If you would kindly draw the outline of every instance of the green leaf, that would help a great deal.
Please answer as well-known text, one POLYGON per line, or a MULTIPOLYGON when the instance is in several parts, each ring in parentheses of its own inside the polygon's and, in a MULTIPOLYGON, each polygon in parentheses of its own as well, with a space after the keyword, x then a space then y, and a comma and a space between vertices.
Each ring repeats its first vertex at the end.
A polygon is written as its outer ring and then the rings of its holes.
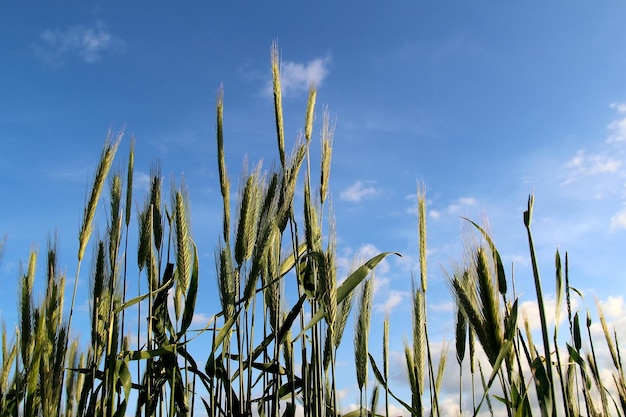
POLYGON ((387 383, 384 379, 371 353, 368 353, 369 359, 376 378, 378 382, 382 385, 391 396, 395 399, 413 415, 418 415, 416 411, 410 406, 395 395, 388 387, 387 383))
MULTIPOLYGON (((533 372, 536 389, 542 417, 548 417, 552 408, 552 394, 551 385, 545 367, 544 367, 542 358, 538 356, 532 361, 531 368, 533 372)), ((550 360, 548 357, 546 360, 550 360)))
POLYGON ((584 360, 580 355, 578 351, 570 345, 566 343, 566 344, 570 358, 582 368, 584 369, 586 365, 584 360))
POLYGON ((126 399, 129 397, 132 386, 132 377, 130 371, 128 367, 128 363, 127 358, 123 358, 125 359, 119 361, 119 368, 118 375, 119 381, 124 391, 124 394, 126 399))
POLYGON ((143 360, 155 358, 167 354, 175 353, 176 345, 166 345, 168 346, 163 346, 157 349, 151 350, 128 351, 124 351, 119 354, 122 357, 127 358, 130 360, 143 360))

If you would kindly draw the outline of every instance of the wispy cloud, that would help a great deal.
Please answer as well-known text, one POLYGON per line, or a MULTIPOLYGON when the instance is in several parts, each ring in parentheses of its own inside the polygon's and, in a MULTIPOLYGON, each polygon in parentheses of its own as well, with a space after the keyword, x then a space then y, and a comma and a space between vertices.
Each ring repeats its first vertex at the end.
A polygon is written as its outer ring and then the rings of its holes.
POLYGON ((617 213, 611 217, 610 222, 610 230, 612 231, 616 231, 622 229, 626 229, 626 209, 623 209, 623 210, 617 213))
POLYGON ((399 305, 406 299, 410 296, 410 292, 405 291, 390 290, 382 301, 376 304, 375 308, 377 312, 384 313, 391 313, 395 307, 399 305))
POLYGON ((458 198, 455 202, 448 205, 447 210, 448 213, 453 214, 458 212, 463 208, 468 206, 472 206, 476 204, 476 199, 472 197, 460 197, 462 198, 458 198))
POLYGON ((623 319, 625 315, 626 311, 626 307, 623 296, 609 296, 606 300, 602 301, 598 301, 601 307, 603 312, 608 319, 623 319))
POLYGON ((46 30, 41 33, 38 41, 33 45, 33 49, 38 57, 48 65, 52 67, 58 67, 64 65, 68 59, 76 58, 88 63, 94 63, 102 59, 105 54, 118 53, 124 50, 124 41, 110 32, 103 23, 99 22, 94 26, 75 25, 64 29, 55 28, 46 30))
POLYGON ((621 142, 626 141, 626 103, 622 102, 623 103, 613 103, 609 106, 616 110, 621 117, 611 122, 607 127, 607 130, 609 130, 610 134, 607 140, 608 143, 621 142))
POLYGON ((374 187, 372 183, 359 180, 340 193, 340 199, 347 201, 354 202, 360 202, 365 198, 373 196, 377 194, 378 192, 377 188, 374 187))
MULTIPOLYGON (((626 141, 626 103, 614 103, 609 106, 617 112, 617 118, 608 124, 607 128, 608 134, 606 138, 601 145, 595 147, 595 149, 579 149, 574 156, 564 164, 565 178, 561 183, 562 186, 601 175, 610 175, 614 177, 618 174, 623 172, 623 145, 626 141)), ((597 198, 601 197, 601 194, 595 193, 597 198)))
MULTIPOLYGON (((429 217, 435 220, 439 219, 446 214, 453 214, 458 213, 465 208, 477 205, 477 199, 474 197, 459 197, 449 202, 447 206, 442 207, 440 202, 432 200, 427 201, 427 213, 429 217), (435 209, 431 207, 435 205, 435 209)), ((407 209, 407 213, 412 214, 417 214, 417 199, 415 195, 410 195, 405 198, 411 202, 411 206, 407 209)))
MULTIPOLYGON (((323 80, 328 76, 329 72, 330 56, 327 56, 314 59, 306 63, 287 61, 281 62, 281 82, 282 94, 285 96, 296 96, 307 92, 312 84, 317 88, 322 84, 323 80)), ((270 79, 264 90, 266 94, 272 94, 272 83, 270 79)))
POLYGON ((566 166, 569 170, 569 175, 563 183, 564 186, 582 177, 594 176, 600 174, 617 172, 621 165, 621 161, 614 158, 603 152, 588 154, 586 150, 579 150, 574 157, 567 162, 566 166))

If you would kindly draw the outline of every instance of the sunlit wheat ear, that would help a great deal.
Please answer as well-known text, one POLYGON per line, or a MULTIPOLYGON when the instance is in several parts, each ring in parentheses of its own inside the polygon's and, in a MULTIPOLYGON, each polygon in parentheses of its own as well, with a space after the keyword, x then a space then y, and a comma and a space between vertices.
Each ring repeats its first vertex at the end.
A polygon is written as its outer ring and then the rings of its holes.
POLYGON ((158 273, 157 260, 154 251, 154 238, 152 233, 154 229, 154 206, 148 203, 147 208, 147 212, 145 220, 145 224, 142 233, 147 234, 147 243, 145 257, 145 265, 147 269, 147 276, 150 287, 153 290, 158 288, 158 279, 159 281, 158 273))
MULTIPOLYGON (((65 391, 66 393, 66 403, 65 407, 68 415, 74 415, 74 409, 76 401, 76 388, 78 376, 78 372, 69 371, 66 377, 65 391)), ((70 344, 67 356, 67 365, 69 369, 78 369, 79 364, 78 345, 78 341, 74 341, 70 344)))
POLYGON ((293 204, 295 192, 295 188, 297 184, 298 174, 305 156, 307 148, 305 144, 297 142, 291 155, 288 167, 282 171, 282 182, 280 190, 280 194, 278 200, 278 207, 277 224, 281 233, 285 230, 288 220, 293 212, 293 204))
POLYGON ((389 312, 387 312, 383 324, 383 347, 382 345, 383 353, 383 373, 384 381, 386 382, 385 387, 385 416, 389 416, 389 389, 388 385, 389 375, 389 323, 390 319, 389 316, 389 312))
POLYGON ((426 341, 425 328, 426 324, 425 295, 424 290, 416 287, 416 280, 414 276, 412 280, 413 304, 412 318, 413 336, 413 360, 416 372, 415 376, 420 388, 419 391, 420 397, 423 392, 423 388, 426 380, 426 341))
POLYGON ((575 379, 576 375, 576 367, 573 361, 567 364, 567 376, 566 374, 567 382, 565 385, 566 389, 566 403, 570 411, 570 415, 575 416, 580 415, 578 406, 579 400, 578 395, 578 391, 576 388, 576 383, 575 379))
POLYGON ((410 389, 411 389, 412 407, 420 413, 417 415, 421 415, 421 396, 420 392, 421 388, 418 382, 417 374, 417 370, 415 364, 412 348, 406 339, 404 341, 404 350, 410 389))
POLYGON ((227 320, 234 316, 236 297, 236 288, 235 273, 232 266, 230 251, 229 246, 225 245, 218 250, 216 257, 218 284, 220 299, 225 318, 227 320))
POLYGON ((498 296, 496 291, 494 278, 488 263, 486 251, 485 247, 478 247, 476 255, 476 267, 478 282, 478 291, 482 306, 482 315, 484 322, 485 330, 489 329, 489 331, 485 331, 486 336, 482 344, 494 360, 500 352, 500 348, 503 342, 503 330, 501 327, 501 322, 498 296))
POLYGON ((260 203, 260 164, 253 172, 248 175, 245 184, 240 192, 239 201, 239 212, 237 224, 237 232, 235 242, 235 261, 239 267, 251 257, 254 247, 257 228, 257 215, 260 203))
POLYGON ((85 248, 93 230, 93 222, 97 206, 104 184, 123 134, 123 131, 119 133, 116 139, 112 142, 112 132, 109 130, 103 151, 95 174, 94 181, 89 199, 84 211, 83 219, 79 234, 79 244, 78 257, 79 261, 83 259, 85 248))
POLYGON ((443 380, 444 373, 449 349, 449 345, 447 342, 443 342, 441 350, 440 359, 437 370, 435 381, 435 391, 437 394, 440 390, 443 380))
POLYGON ((337 349, 341 342, 352 308, 355 291, 351 291, 343 301, 339 304, 338 309, 338 313, 334 327, 334 333, 333 331, 334 341, 334 348, 337 349))
POLYGON ((327 109, 324 109, 322 127, 321 150, 321 168, 320 172, 321 176, 320 181, 320 199, 322 205, 326 200, 328 192, 331 164, 334 133, 335 128, 334 123, 331 127, 330 117, 327 109))
POLYGON ((620 370, 620 363, 616 349, 609 331, 600 301, 596 298, 595 300, 598 316, 600 320, 604 336, 611 355, 612 360, 616 369, 620 370))
POLYGON ((271 49, 271 65, 272 69, 273 91, 276 129, 278 144, 279 155, 282 169, 286 168, 285 148, 284 141, 284 125, 283 121, 282 98, 280 74, 280 59, 277 42, 273 42, 271 49))
POLYGON ((316 97, 316 90, 313 85, 310 85, 309 91, 305 121, 305 138, 308 143, 311 139, 313 122, 314 116, 314 112, 316 97))
POLYGON ((33 335, 33 318, 31 314, 33 310, 33 290, 36 267, 37 253, 31 250, 27 272, 23 276, 20 282, 20 328, 19 332, 20 340, 20 347, 22 363, 26 364, 30 362, 30 358, 34 348, 35 340, 32 339, 33 335))
POLYGON ((191 250, 190 245, 191 241, 190 232, 188 205, 185 191, 183 189, 175 191, 174 203, 175 211, 174 218, 176 241, 175 239, 177 282, 175 296, 176 301, 175 306, 175 311, 176 317, 180 317, 180 312, 182 300, 182 296, 188 289, 191 277, 191 250))
POLYGON ((100 240, 98 243, 95 255, 96 260, 92 272, 91 294, 92 306, 92 326, 91 331, 92 347, 94 351, 94 359, 99 361, 104 348, 104 335, 106 323, 106 313, 109 309, 110 296, 107 290, 107 274, 105 248, 104 242, 100 240))
POLYGON ((322 285, 323 291, 323 300, 326 316, 326 320, 328 324, 330 337, 332 340, 335 329, 335 323, 337 319, 337 291, 336 268, 336 238, 335 225, 334 221, 331 221, 327 249, 324 255, 324 262, 325 266, 323 270, 324 276, 322 276, 323 281, 322 285))
POLYGON ((317 207, 311 200, 311 192, 309 185, 309 181, 305 180, 304 185, 304 211, 305 233, 305 237, 307 249, 312 252, 321 252, 321 232, 318 220, 317 207))
POLYGON ((216 106, 217 120, 217 144, 218 166, 220 185, 220 189, 223 201, 223 238, 226 245, 230 245, 230 183, 228 177, 225 159, 223 129, 223 88, 220 87, 217 98, 216 106))
POLYGON ((281 298, 280 291, 280 282, 274 282, 273 278, 278 276, 278 254, 280 250, 277 237, 273 237, 271 241, 268 245, 268 249, 262 258, 261 263, 261 270, 263 271, 261 275, 263 289, 263 294, 266 311, 268 312, 270 326, 273 332, 277 332, 280 325, 281 313, 281 307, 280 302, 281 298))
POLYGON ((537 357, 537 353, 535 347, 533 339, 527 312, 525 309, 523 312, 523 321, 527 344, 530 351, 530 355, 533 360, 537 357))
POLYGON ((110 197, 111 223, 109 227, 109 250, 110 268, 113 273, 116 269, 116 265, 119 249, 121 234, 122 221, 120 207, 121 209, 121 199, 122 189, 121 178, 117 173, 111 181, 110 190, 110 197))
POLYGON ((162 186, 161 169, 159 164, 155 164, 151 170, 151 174, 150 193, 149 200, 152 207, 152 237, 154 245, 157 251, 159 251, 161 247, 163 238, 163 218, 161 210, 162 204, 162 186))
POLYGON ((371 318, 371 314, 373 295, 374 277, 365 280, 359 300, 356 324, 355 329, 355 360, 357 379, 357 383, 361 391, 367 383, 368 357, 368 348, 369 330, 371 318))
POLYGON ((418 201, 418 224, 419 246, 420 277, 422 291, 426 292, 427 288, 427 250, 426 227, 426 196, 424 187, 418 187, 417 195, 418 201))
POLYGON ((3 393, 7 392, 9 376, 12 370, 13 364, 17 357, 17 344, 13 342, 9 343, 7 335, 6 325, 3 319, 2 324, 1 340, 2 346, 1 355, 2 353, 2 362, 0 365, 0 389, 3 393))
POLYGON ((57 242, 56 237, 51 238, 48 244, 47 270, 46 307, 46 321, 49 330, 56 330, 61 324, 64 300, 65 276, 57 272, 57 242))

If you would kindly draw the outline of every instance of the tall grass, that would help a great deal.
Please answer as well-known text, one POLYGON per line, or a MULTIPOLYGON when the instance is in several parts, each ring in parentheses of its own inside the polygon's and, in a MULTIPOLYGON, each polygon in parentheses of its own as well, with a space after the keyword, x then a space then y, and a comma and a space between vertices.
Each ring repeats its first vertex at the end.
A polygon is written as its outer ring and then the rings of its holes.
MULTIPOLYGON (((440 352, 432 352, 427 313, 428 266, 427 253, 426 197, 423 186, 417 190, 419 271, 411 276, 412 326, 403 347, 411 398, 400 399, 390 377, 389 317, 383 321, 382 359, 369 353, 374 268, 393 252, 383 252, 356 266, 345 276, 338 276, 336 227, 329 201, 334 126, 326 109, 322 114, 319 162, 311 160, 317 92, 311 85, 302 129, 291 150, 286 149, 278 46, 270 49, 279 167, 265 170, 260 163, 241 172, 234 204, 226 161, 227 140, 224 136, 224 92, 220 87, 216 102, 216 141, 222 212, 222 231, 215 248, 215 270, 200 271, 186 186, 173 183, 166 198, 159 165, 152 166, 149 193, 137 203, 133 191, 135 141, 131 141, 125 175, 110 170, 123 135, 108 133, 85 206, 79 236, 77 269, 67 316, 64 311, 66 277, 57 265, 57 241, 51 238, 45 258, 45 294, 40 299, 34 295, 39 254, 33 250, 19 276, 18 323, 13 334, 2 323, 0 373, 0 416, 190 416, 295 416, 334 416, 379 415, 379 393, 384 389, 384 416, 390 416, 392 398, 412 415, 445 415, 441 391, 449 344, 444 343, 440 352), (357 296, 353 335, 356 381, 361 395, 358 409, 342 413, 336 374, 337 356, 357 296), (70 336, 83 258, 92 253, 89 275, 90 328, 85 342, 70 336), (220 302, 219 311, 199 326, 194 319, 200 279, 215 280, 220 302), (103 230, 98 230, 97 209, 108 183, 108 208, 103 230), (137 228, 137 248, 129 248, 131 223, 137 228), (295 302, 289 305, 285 287, 296 287, 295 302), (204 346, 202 354, 193 356, 191 346, 204 346), (370 370, 377 383, 371 388, 370 370)), ((541 342, 535 345, 527 318, 518 319, 518 300, 512 273, 508 277, 495 244, 482 226, 467 220, 477 237, 465 240, 467 252, 450 277, 449 287, 456 305, 454 346, 459 370, 459 415, 493 414, 499 405, 510 416, 626 415, 626 382, 616 330, 609 328, 599 303, 597 310, 604 341, 592 339, 590 312, 581 328, 582 311, 572 311, 571 298, 582 294, 570 285, 568 256, 555 255, 555 288, 558 308, 566 301, 569 341, 558 336, 558 315, 550 329, 531 228, 534 201, 531 195, 524 216, 541 325, 541 342), (605 344, 613 366, 612 379, 607 381, 598 361, 599 342, 605 344), (472 389, 463 386, 463 371, 469 369, 472 389)))

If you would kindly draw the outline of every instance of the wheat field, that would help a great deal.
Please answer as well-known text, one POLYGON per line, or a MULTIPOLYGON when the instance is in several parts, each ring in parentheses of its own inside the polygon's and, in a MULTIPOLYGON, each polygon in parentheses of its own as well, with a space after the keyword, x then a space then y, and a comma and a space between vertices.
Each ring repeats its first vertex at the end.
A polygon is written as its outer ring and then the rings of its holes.
POLYGON ((316 416, 390 416, 391 403, 400 407, 405 414, 443 416, 441 388, 451 348, 459 366, 458 415, 555 416, 626 416, 626 384, 617 332, 608 326, 599 303, 597 314, 605 339, 591 338, 592 314, 571 310, 571 297, 583 297, 570 282, 567 254, 554 253, 558 313, 565 304, 569 334, 558 334, 557 320, 547 315, 532 233, 534 198, 530 195, 524 217, 541 325, 540 341, 535 342, 527 319, 521 312, 512 274, 507 273, 497 248, 486 229, 469 219, 465 220, 474 235, 466 238, 464 256, 449 274, 448 285, 455 307, 455 339, 438 350, 429 336, 426 195, 424 186, 417 189, 419 268, 410 279, 412 318, 403 350, 411 398, 400 398, 391 380, 389 365, 389 318, 385 319, 382 340, 371 340, 370 331, 376 267, 386 258, 402 255, 388 251, 355 263, 348 276, 338 276, 336 227, 328 196, 335 125, 326 111, 322 116, 319 161, 312 160, 316 89, 310 88, 303 132, 292 149, 285 149, 279 49, 274 43, 271 55, 275 124, 279 164, 268 171, 259 162, 242 173, 233 193, 225 156, 229 146, 223 134, 224 91, 218 90, 215 112, 217 161, 222 208, 222 233, 215 249, 215 270, 201 270, 189 214, 190 198, 184 183, 172 185, 168 193, 163 188, 159 166, 153 168, 148 195, 133 196, 135 142, 129 142, 124 174, 111 169, 123 142, 123 132, 108 133, 88 196, 78 236, 77 266, 70 292, 65 288, 68 279, 57 265, 57 241, 51 240, 43 257, 34 250, 19 277, 18 324, 12 333, 3 322, 0 370, 0 416, 316 416), (342 412, 336 370, 338 346, 352 344, 360 407, 342 412), (200 280, 216 281, 220 307, 200 329, 193 324, 200 280), (72 337, 78 283, 89 285, 89 330, 82 341, 72 337), (600 346, 609 350, 613 369, 602 373, 595 353, 600 346), (97 206, 108 202, 105 233, 98 234, 97 206), (285 290, 287 280, 297 288, 296 302, 289 305, 285 290), (35 280, 42 280, 46 293, 38 299, 34 294, 35 280), (137 248, 129 247, 131 224, 138 230, 137 248), (381 358, 369 352, 372 345, 383 346, 381 358), (463 371, 471 374, 471 386, 464 385, 463 371), (126 285, 135 279, 135 265, 139 282, 136 288, 126 285), (81 266, 90 253, 90 271, 81 266), (203 354, 196 354, 195 346, 203 346, 203 354))

